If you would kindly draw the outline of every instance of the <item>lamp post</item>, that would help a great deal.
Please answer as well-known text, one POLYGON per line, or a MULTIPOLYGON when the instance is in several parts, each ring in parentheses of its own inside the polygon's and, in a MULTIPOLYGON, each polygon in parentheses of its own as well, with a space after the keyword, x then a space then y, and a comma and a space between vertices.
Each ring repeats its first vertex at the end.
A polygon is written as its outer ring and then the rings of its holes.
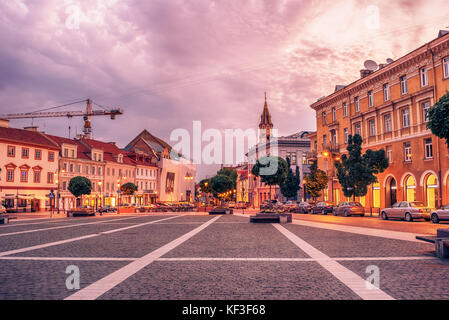
POLYGON ((104 206, 103 202, 103 198, 102 185, 102 181, 99 181, 98 183, 100 190, 99 189, 100 193, 100 207, 103 207, 104 206))
POLYGON ((119 214, 120 204, 120 192, 121 194, 120 187, 120 182, 117 182, 117 214, 119 214))

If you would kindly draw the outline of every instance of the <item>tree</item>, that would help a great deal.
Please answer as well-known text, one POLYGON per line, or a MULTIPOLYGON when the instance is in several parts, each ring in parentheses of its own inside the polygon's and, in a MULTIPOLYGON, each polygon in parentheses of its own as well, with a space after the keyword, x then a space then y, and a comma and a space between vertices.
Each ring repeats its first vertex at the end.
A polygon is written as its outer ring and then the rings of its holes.
POLYGON ((287 159, 288 171, 286 181, 282 184, 280 186, 281 193, 282 193, 284 197, 289 198, 293 198, 297 199, 297 194, 301 187, 300 188, 299 169, 297 165, 296 168, 296 174, 293 174, 290 163, 290 159, 288 157, 287 159))
POLYGON ((311 163, 310 169, 310 173, 304 177, 304 186, 307 193, 315 200, 320 196, 321 191, 325 189, 329 180, 328 176, 326 174, 323 170, 318 169, 316 160, 311 163))
POLYGON ((344 195, 347 197, 357 197, 365 196, 367 192, 367 187, 372 184, 378 182, 376 175, 386 170, 389 164, 386 155, 385 150, 381 149, 377 151, 367 150, 363 157, 361 150, 362 139, 360 135, 356 134, 354 137, 350 136, 348 138, 348 147, 347 145, 348 157, 346 154, 342 156, 340 161, 336 161, 334 164, 337 170, 337 176, 342 187, 344 195))
POLYGON ((286 182, 288 171, 288 166, 287 162, 283 159, 279 157, 269 156, 258 159, 252 169, 252 173, 256 176, 260 177, 262 182, 270 186, 270 200, 271 198, 271 186, 276 185, 281 185, 286 182))
POLYGON ((68 186, 68 190, 77 198, 81 198, 81 203, 82 197, 82 195, 88 194, 92 193, 91 192, 92 185, 91 182, 88 178, 80 176, 76 176, 71 179, 68 186))
POLYGON ((224 193, 234 189, 233 186, 233 182, 231 178, 229 176, 225 175, 221 175, 217 174, 217 175, 213 177, 210 181, 210 184, 212 189, 214 193, 214 197, 218 197, 218 194, 224 193))
POLYGON ((138 189, 138 187, 134 184, 129 182, 124 184, 120 187, 121 192, 125 195, 133 195, 138 189))
POLYGON ((210 183, 210 179, 204 179, 200 181, 199 184, 201 191, 205 193, 213 193, 213 191, 210 183))
POLYGON ((427 128, 431 130, 433 134, 440 138, 445 139, 448 147, 449 147, 449 92, 442 97, 440 99, 433 107, 428 110, 427 115, 428 117, 427 128))
POLYGON ((237 185, 237 180, 238 174, 236 170, 231 168, 221 168, 217 173, 217 175, 224 175, 230 177, 233 182, 233 189, 235 189, 237 185))

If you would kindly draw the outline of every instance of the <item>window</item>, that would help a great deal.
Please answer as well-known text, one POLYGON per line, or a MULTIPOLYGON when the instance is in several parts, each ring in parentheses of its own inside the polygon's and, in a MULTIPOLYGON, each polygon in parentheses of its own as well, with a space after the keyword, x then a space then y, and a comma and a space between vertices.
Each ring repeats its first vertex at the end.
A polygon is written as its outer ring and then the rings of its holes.
POLYGON ((81 165, 78 165, 77 168, 77 172, 80 173, 81 173, 81 165))
POLYGON ((393 146, 387 146, 386 149, 386 155, 388 159, 389 164, 390 163, 394 163, 393 162, 392 147, 393 146))
POLYGON ((49 151, 48 154, 48 161, 53 162, 54 160, 54 152, 49 151))
POLYGON ((92 175, 95 175, 95 166, 92 166, 92 175))
POLYGON ((409 109, 406 109, 402 110, 403 127, 404 128, 406 128, 410 126, 410 120, 409 109))
POLYGON ((336 121, 336 111, 335 107, 333 108, 332 109, 332 120, 333 122, 336 121))
POLYGON ((94 181, 92 184, 92 191, 96 191, 96 185, 94 181))
POLYGON ((74 150, 72 148, 71 153, 71 158, 75 158, 74 150))
POLYGON ((296 165, 297 163, 297 157, 296 152, 287 152, 286 155, 286 157, 290 159, 291 166, 292 165, 296 165))
POLYGON ((93 160, 96 161, 97 161, 97 155, 95 152, 93 155, 93 160))
POLYGON ((383 85, 384 95, 384 101, 386 101, 390 100, 390 89, 389 84, 385 84, 383 85))
POLYGON ((444 59, 443 62, 444 78, 449 78, 449 57, 448 57, 444 59))
POLYGON ((41 160, 41 151, 40 149, 36 149, 35 152, 35 160, 41 160))
POLYGON ((64 148, 64 157, 68 157, 68 149, 66 148, 64 148))
POLYGON ((410 162, 412 160, 411 157, 411 146, 410 142, 406 142, 405 144, 404 142, 404 159, 406 162, 410 162))
POLYGON ((385 115, 384 120, 385 128, 385 132, 390 132, 392 131, 391 124, 391 115, 389 114, 387 115, 385 115))
POLYGON ((14 180, 14 169, 7 169, 7 181, 9 182, 13 182, 14 180))
POLYGON ((73 172, 74 168, 73 164, 70 164, 69 167, 69 172, 73 172))
POLYGON ((21 176, 20 181, 23 182, 27 182, 28 180, 28 172, 27 170, 23 170, 22 168, 21 172, 21 176))
POLYGON ((408 93, 407 80, 406 76, 401 76, 400 79, 401 90, 401 94, 403 94, 403 95, 408 93))
POLYGON ((344 131, 344 141, 346 145, 348 142, 349 133, 348 132, 348 128, 345 128, 344 131))
POLYGON ((22 148, 22 158, 29 158, 29 148, 22 148))
POLYGON ((65 190, 67 190, 67 182, 65 181, 63 181, 62 185, 62 189, 65 190))
POLYGON ((376 135, 375 128, 375 121, 376 120, 372 119, 370 120, 369 121, 369 132, 371 137, 375 136, 376 135))
POLYGON ((327 135, 323 135, 323 144, 326 145, 327 143, 327 135))
POLYGON ((425 140, 425 157, 426 159, 430 159, 433 158, 432 141, 432 139, 430 138, 426 139, 425 140))
POLYGON ((115 169, 113 167, 112 172, 112 176, 115 176, 115 169))
POLYGON ((98 166, 98 175, 101 175, 101 171, 102 171, 100 166, 99 168, 98 166))
POLYGON ((85 173, 88 174, 89 174, 89 167, 87 164, 85 168, 85 173))
POLYGON ((373 107, 374 106, 374 102, 373 91, 369 91, 368 94, 369 103, 369 107, 373 107))
POLYGON ((47 184, 53 184, 54 182, 54 174, 52 172, 48 172, 47 175, 47 184))
POLYGON ((110 174, 110 168, 107 168, 106 172, 107 170, 107 176, 111 175, 110 174))
POLYGON ((355 112, 360 112, 360 104, 359 97, 355 97, 354 99, 355 105, 355 112))
POLYGON ((40 183, 40 171, 34 171, 34 183, 40 183))
POLYGON ((423 116, 423 122, 427 122, 429 121, 428 116, 428 112, 430 108, 430 102, 426 102, 422 104, 423 116))
POLYGON ((330 131, 331 135, 331 143, 336 146, 337 144, 337 137, 336 130, 332 130, 330 131))
POLYGON ((343 103, 343 116, 346 117, 348 116, 348 112, 347 105, 346 103, 343 103))
POLYGON ((428 75, 427 70, 426 68, 422 68, 420 71, 421 85, 423 87, 427 86, 428 84, 428 75))
POLYGON ((67 169, 67 163, 64 163, 63 165, 63 169, 66 173, 67 169))
POLYGON ((355 133, 361 136, 361 125, 362 124, 359 123, 355 124, 355 133))
POLYGON ((7 147, 8 153, 8 157, 15 157, 15 146, 9 146, 7 147))
POLYGON ((327 123, 326 118, 326 112, 323 112, 322 115, 322 120, 323 124, 326 124, 327 123))

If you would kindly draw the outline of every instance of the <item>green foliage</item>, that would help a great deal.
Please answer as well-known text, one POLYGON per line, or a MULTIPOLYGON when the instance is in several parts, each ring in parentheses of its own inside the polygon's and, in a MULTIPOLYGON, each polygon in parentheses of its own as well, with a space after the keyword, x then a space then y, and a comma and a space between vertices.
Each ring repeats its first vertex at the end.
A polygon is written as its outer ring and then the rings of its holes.
POLYGON ((231 168, 221 168, 217 173, 217 175, 224 175, 229 177, 233 182, 233 188, 235 189, 237 185, 237 180, 238 174, 236 170, 231 168))
POLYGON ((129 182, 124 184, 120 187, 121 192, 125 195, 133 195, 138 189, 138 187, 134 184, 129 182))
POLYGON ((353 137, 349 135, 347 148, 349 157, 346 154, 341 157, 341 161, 336 161, 334 164, 337 170, 337 176, 342 187, 344 195, 347 197, 365 196, 367 193, 367 187, 372 184, 377 182, 377 174, 387 170, 389 163, 384 150, 382 149, 377 151, 367 150, 363 157, 361 150, 362 139, 359 134, 353 137))
POLYGON ((80 176, 76 176, 71 179, 68 186, 68 190, 77 198, 81 196, 86 194, 90 194, 92 186, 91 182, 88 178, 80 176))
POLYGON ((280 186, 281 193, 282 193, 284 197, 289 198, 293 198, 297 199, 297 192, 301 189, 300 185, 299 172, 299 168, 300 167, 296 166, 296 174, 293 174, 290 163, 290 159, 288 157, 287 159, 288 171, 286 181, 282 184, 280 186))
POLYGON ((223 193, 229 191, 233 189, 233 182, 231 178, 229 177, 230 176, 217 174, 217 175, 213 177, 210 181, 210 185, 212 189, 215 193, 223 193))
POLYGON ((427 128, 431 130, 433 134, 440 138, 445 139, 448 147, 449 147, 449 92, 442 97, 440 99, 434 106, 429 109, 428 114, 428 118, 429 120, 427 124, 427 128))
POLYGON ((326 174, 323 170, 318 169, 317 165, 317 161, 314 161, 310 167, 310 173, 304 177, 304 186, 307 193, 314 199, 320 196, 321 191, 325 189, 329 180, 328 176, 326 174))
POLYGON ((256 164, 253 166, 252 171, 253 174, 260 177, 262 182, 270 186, 275 185, 280 185, 286 182, 288 171, 288 166, 287 162, 283 159, 279 157, 270 156, 268 157, 263 157, 257 160, 256 164))
POLYGON ((213 189, 212 189, 210 181, 212 179, 204 179, 199 182, 199 183, 201 191, 205 193, 213 193, 213 189))

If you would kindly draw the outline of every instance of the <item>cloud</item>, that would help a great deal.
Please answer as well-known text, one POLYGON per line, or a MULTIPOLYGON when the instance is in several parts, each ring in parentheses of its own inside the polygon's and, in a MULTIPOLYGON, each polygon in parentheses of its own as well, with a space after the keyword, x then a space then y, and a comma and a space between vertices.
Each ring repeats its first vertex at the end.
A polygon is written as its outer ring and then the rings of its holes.
MULTIPOLYGON (((239 0, 190 0, 114 1, 56 0, 26 1, 15 0, 0 2, 0 36, 2 43, 0 50, 0 92, 2 99, 0 113, 24 112, 88 97, 105 106, 124 108, 125 114, 114 121, 101 117, 93 118, 94 135, 109 141, 115 140, 122 147, 144 128, 167 140, 174 128, 191 129, 193 120, 201 120, 209 128, 256 128, 263 105, 263 94, 267 90, 273 120, 283 136, 304 129, 315 130, 315 113, 308 107, 318 98, 332 93, 336 84, 347 84, 357 79, 364 60, 370 58, 382 63, 387 57, 397 58, 434 38, 438 30, 446 26, 449 9, 443 0, 423 1, 361 1, 239 0), (375 5, 379 10, 379 29, 367 28, 367 7, 375 5)), ((82 119, 55 119, 33 120, 48 132, 67 136, 69 124, 72 135, 82 127, 82 119)), ((201 175, 211 173, 216 167, 200 167, 201 175)), ((20 127, 32 120, 23 120, 11 124, 20 127)))

